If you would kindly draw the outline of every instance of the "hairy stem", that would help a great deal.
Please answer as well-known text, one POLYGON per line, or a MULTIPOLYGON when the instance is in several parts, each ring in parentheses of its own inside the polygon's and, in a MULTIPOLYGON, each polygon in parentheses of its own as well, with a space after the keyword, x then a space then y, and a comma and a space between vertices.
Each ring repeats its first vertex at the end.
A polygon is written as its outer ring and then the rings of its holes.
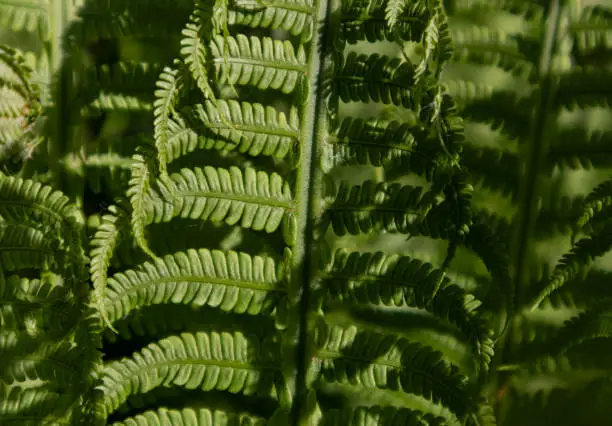
POLYGON ((298 340, 296 351, 297 372, 295 380, 296 394, 292 409, 292 423, 296 425, 301 424, 302 417, 306 417, 304 411, 307 393, 306 373, 310 360, 308 341, 309 332, 310 288, 314 275, 312 258, 314 226, 314 222, 320 215, 321 206, 317 202, 320 198, 322 177, 320 168, 321 156, 320 150, 327 132, 326 98, 319 96, 319 87, 324 71, 330 64, 330 59, 324 56, 331 53, 329 38, 329 20, 331 8, 338 5, 328 4, 335 0, 317 0, 315 4, 314 27, 315 35, 310 53, 308 74, 309 84, 308 101, 302 115, 302 126, 300 134, 301 155, 297 186, 297 228, 294 252, 292 282, 294 287, 299 294, 291 295, 298 298, 299 309, 298 340))

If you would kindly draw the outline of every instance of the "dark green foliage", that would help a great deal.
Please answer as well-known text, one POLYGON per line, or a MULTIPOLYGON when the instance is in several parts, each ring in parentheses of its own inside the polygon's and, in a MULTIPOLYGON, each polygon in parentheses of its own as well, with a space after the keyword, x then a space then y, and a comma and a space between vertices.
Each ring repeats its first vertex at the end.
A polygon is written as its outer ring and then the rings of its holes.
POLYGON ((602 425, 609 419, 612 294, 609 287, 612 240, 609 119, 612 10, 609 1, 549 0, 130 0, 0 1, 1 43, 17 34, 28 35, 15 47, 0 47, 0 423, 94 425, 461 425, 568 424, 602 425), (571 416, 559 407, 574 407, 571 416))

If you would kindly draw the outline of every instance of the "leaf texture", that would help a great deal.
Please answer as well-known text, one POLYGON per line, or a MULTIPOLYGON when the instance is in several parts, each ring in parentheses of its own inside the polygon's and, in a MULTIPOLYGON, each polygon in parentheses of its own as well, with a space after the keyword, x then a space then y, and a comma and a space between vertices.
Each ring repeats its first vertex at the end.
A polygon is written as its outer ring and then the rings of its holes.
POLYGON ((272 89, 279 90, 284 93, 292 93, 299 83, 307 68, 305 48, 301 45, 296 50, 289 41, 275 40, 267 37, 261 38, 253 36, 249 37, 239 34, 235 37, 228 38, 220 36, 215 37, 211 45, 211 51, 215 58, 214 62, 218 68, 218 77, 220 82, 226 82, 230 84, 249 85, 256 86, 259 90, 272 89))
POLYGON ((275 293, 281 293, 285 291, 274 260, 268 257, 252 257, 245 253, 213 251, 202 249, 168 255, 153 262, 147 262, 134 269, 113 275, 109 280, 109 290, 106 295, 105 304, 111 321, 126 317, 132 310, 152 304, 173 303, 189 304, 193 306, 207 305, 229 312, 243 313, 254 315, 269 313, 274 306, 275 293))
POLYGON ((227 225, 238 225, 258 231, 273 232, 279 227, 288 211, 293 208, 293 200, 289 185, 276 173, 270 174, 250 168, 243 170, 237 167, 226 169, 219 169, 208 166, 204 168, 185 169, 171 176, 173 190, 167 189, 161 181, 157 186, 161 192, 165 190, 172 193, 175 201, 171 204, 156 195, 152 204, 152 213, 149 217, 149 222, 157 222, 168 221, 174 217, 208 220, 216 222, 224 221, 227 225))
POLYGON ((133 357, 110 363, 105 368, 102 389, 104 393, 104 405, 107 413, 112 413, 132 394, 146 393, 160 386, 180 386, 190 389, 200 389, 206 391, 217 390, 248 395, 269 395, 278 371, 274 354, 267 354, 260 345, 260 341, 255 338, 247 337, 239 333, 200 333, 184 333, 179 336, 170 336, 156 343, 150 344, 139 353, 135 353, 133 357))

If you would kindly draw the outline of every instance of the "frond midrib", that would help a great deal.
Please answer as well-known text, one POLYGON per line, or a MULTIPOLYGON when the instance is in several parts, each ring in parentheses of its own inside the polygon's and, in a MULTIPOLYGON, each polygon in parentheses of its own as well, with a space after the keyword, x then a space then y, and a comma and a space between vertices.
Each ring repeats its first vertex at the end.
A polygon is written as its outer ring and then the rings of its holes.
POLYGON ((307 69, 307 66, 293 64, 289 62, 261 59, 256 59, 237 57, 230 57, 226 58, 220 57, 216 57, 213 61, 217 68, 221 68, 221 66, 227 63, 232 64, 237 64, 257 67, 262 67, 268 70, 273 69, 278 69, 306 73, 307 69))
POLYGON ((201 197, 209 199, 230 200, 228 201, 241 202, 250 205, 256 205, 280 208, 287 210, 293 210, 295 203, 290 201, 283 201, 266 198, 262 196, 237 195, 221 193, 213 191, 180 191, 180 190, 173 193, 178 197, 201 197))
MULTIPOLYGON (((124 291, 116 291, 105 296, 110 300, 105 303, 109 304, 114 300, 120 301, 123 297, 120 296, 124 294, 136 293, 140 290, 159 283, 167 284, 175 282, 192 282, 210 284, 219 284, 228 287, 234 287, 259 291, 286 293, 286 290, 281 287, 277 287, 273 284, 259 281, 240 281, 227 278, 220 278, 206 277, 194 275, 182 275, 170 277, 152 278, 149 280, 145 280, 135 286, 130 286, 128 290, 124 291)), ((116 278, 112 277, 108 281, 118 281, 116 278)))

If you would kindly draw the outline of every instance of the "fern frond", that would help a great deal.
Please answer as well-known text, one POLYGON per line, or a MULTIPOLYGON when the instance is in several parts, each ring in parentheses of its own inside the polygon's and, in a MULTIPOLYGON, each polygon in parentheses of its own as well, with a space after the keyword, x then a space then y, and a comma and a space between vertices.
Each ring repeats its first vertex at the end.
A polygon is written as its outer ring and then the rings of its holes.
POLYGON ((135 240, 139 246, 145 253, 154 258, 155 255, 148 246, 145 235, 146 220, 147 214, 147 199, 150 188, 150 166, 150 159, 147 151, 143 148, 140 154, 134 154, 133 159, 129 187, 126 194, 130 201, 132 208, 132 217, 131 222, 135 240))
POLYGON ((575 67, 570 71, 564 74, 560 77, 555 97, 555 105, 559 107, 566 107, 570 109, 582 108, 596 106, 609 107, 612 102, 612 92, 609 87, 610 73, 607 69, 590 67, 586 68, 575 67))
POLYGON ((435 61, 435 69, 432 74, 438 79, 445 63, 452 57, 453 51, 453 45, 448 26, 447 18, 442 9, 441 4, 434 9, 434 12, 426 28, 423 36, 423 40, 425 51, 419 64, 415 69, 414 80, 414 84, 419 91, 422 84, 422 80, 428 69, 431 61, 435 61))
POLYGON ((274 394, 273 386, 280 372, 278 354, 265 351, 260 340, 255 337, 245 336, 240 333, 205 333, 199 332, 167 337, 156 343, 152 343, 132 357, 109 363, 105 368, 101 388, 104 392, 104 407, 107 414, 114 412, 130 395, 146 393, 160 386, 181 386, 187 389, 216 390, 237 394, 266 396, 274 394))
POLYGON ((57 229, 77 227, 76 223, 81 220, 81 214, 76 206, 70 203, 69 199, 59 191, 54 190, 49 186, 30 180, 26 180, 16 177, 0 175, 0 216, 3 220, 18 223, 25 220, 29 223, 41 223, 47 226, 57 229))
POLYGON ((276 0, 273 2, 266 0, 234 0, 232 5, 235 10, 229 10, 228 23, 231 25, 241 25, 253 28, 263 28, 272 30, 279 29, 287 31, 292 35, 301 37, 301 42, 305 43, 311 40, 313 33, 313 2, 310 0, 276 0))
POLYGON ((91 242, 90 263, 90 273, 94 291, 93 302, 98 308, 103 320, 109 328, 115 332, 104 305, 105 293, 107 286, 107 271, 110 265, 111 259, 120 240, 126 237, 120 233, 125 233, 128 221, 129 215, 124 206, 113 205, 108 208, 109 213, 102 216, 100 224, 91 242))
MULTIPOLYGON (((199 142, 207 148, 233 150, 253 156, 263 155, 272 156, 281 159, 293 150, 299 137, 300 127, 298 109, 291 107, 288 117, 271 106, 267 106, 257 103, 240 102, 233 100, 219 100, 216 106, 210 100, 203 104, 195 105, 191 114, 190 123, 199 134, 210 135, 215 138, 208 138, 199 142), (222 117, 226 118, 228 124, 223 123, 222 117)), ((170 144, 181 142, 171 137, 170 144)), ((176 130, 183 131, 180 127, 176 130)))
POLYGON ((155 411, 148 411, 133 417, 128 418, 121 422, 115 422, 110 426, 145 426, 155 424, 169 424, 178 426, 182 425, 199 426, 224 426, 232 424, 236 424, 254 426, 266 426, 266 419, 245 413, 237 413, 229 411, 213 410, 203 408, 195 409, 191 408, 175 409, 169 409, 162 407, 155 411))
POLYGON ((306 73, 307 69, 307 63, 306 52, 303 45, 299 45, 296 51, 290 41, 275 40, 267 37, 259 38, 254 36, 248 37, 239 33, 236 37, 228 37, 216 36, 211 43, 211 50, 218 72, 217 72, 219 83, 225 83, 243 85, 252 85, 262 90, 270 89, 279 90, 284 93, 292 93, 306 73))
MULTIPOLYGON (((0 375, 9 381, 27 381, 20 371, 14 370, 7 374, 12 365, 26 359, 28 352, 34 361, 39 358, 40 352, 47 350, 48 355, 55 350, 54 342, 63 338, 74 326, 74 318, 79 315, 78 308, 73 304, 71 291, 65 286, 61 285, 63 280, 58 276, 54 279, 28 279, 13 275, 5 278, 4 273, 0 269, 0 316, 2 320, 2 330, 3 342, 0 346, 0 350, 3 354, 4 370, 0 371, 0 375), (11 334, 18 338, 9 344, 11 334)), ((44 373, 52 376, 52 368, 44 373)))
POLYGON ((521 97, 515 90, 500 90, 485 83, 479 83, 463 80, 449 80, 444 82, 456 101, 461 107, 461 114, 464 119, 489 124, 493 130, 499 129, 511 139, 526 140, 529 135, 529 125, 531 118, 531 111, 530 106, 532 102, 531 97, 521 97))
POLYGON ((580 12, 580 17, 575 21, 571 23, 570 29, 575 41, 574 47, 575 51, 574 54, 577 64, 581 66, 597 66, 610 48, 612 32, 609 30, 612 22, 606 9, 601 5, 585 6, 580 12))
POLYGON ((612 336, 612 301, 609 299, 603 299, 591 303, 584 312, 568 320, 549 344, 551 349, 550 353, 557 354, 566 352, 571 348, 584 342, 591 339, 608 338, 612 336))
POLYGON ((488 299, 491 299, 499 303, 500 299, 505 306, 508 312, 505 321, 509 321, 510 315, 515 311, 515 291, 514 284, 510 275, 510 269, 511 261, 503 234, 501 235, 492 231, 492 229, 485 225, 485 219, 479 215, 476 215, 472 226, 463 243, 468 248, 477 254, 485 265, 491 276, 491 281, 494 287, 498 290, 502 297, 496 292, 491 292, 488 299))
POLYGON ((606 168, 612 166, 612 152, 609 147, 612 146, 612 132, 608 131, 590 131, 585 129, 579 128, 564 129, 555 142, 550 148, 548 154, 548 159, 551 167, 555 165, 565 166, 574 169, 579 169, 606 168))
MULTIPOLYGON (((60 388, 69 388, 69 385, 79 380, 79 376, 80 372, 78 367, 81 363, 83 352, 81 348, 73 345, 72 342, 66 340, 62 343, 54 345, 41 345, 41 348, 11 362, 7 362, 3 367, 0 377, 13 381, 13 385, 17 384, 25 386, 36 381, 57 381, 61 383, 60 388)), ((27 330, 33 335, 37 337, 32 330, 27 330)), ((37 330, 41 334, 42 330, 37 330)))
POLYGON ((367 120, 348 117, 342 120, 334 133, 328 136, 326 141, 331 145, 331 152, 328 158, 326 169, 330 169, 337 165, 354 165, 352 164, 379 166, 397 165, 415 172, 416 165, 411 166, 411 162, 418 163, 420 159, 420 152, 421 144, 417 141, 416 127, 406 123, 374 119, 367 120))
POLYGON ((155 93, 156 100, 154 102, 154 135, 160 172, 164 177, 167 173, 167 164, 168 160, 167 149, 169 134, 169 122, 174 111, 174 106, 180 89, 182 84, 180 76, 178 74, 178 70, 165 67, 161 73, 156 84, 157 89, 155 93))
POLYGON ((70 416, 70 409, 75 397, 72 393, 64 393, 39 387, 33 388, 14 386, 10 386, 0 381, 0 422, 9 424, 14 423, 26 426, 34 426, 51 423, 68 426, 72 423, 70 416))
POLYGON ((362 387, 366 389, 388 389, 418 395, 435 403, 441 403, 461 418, 472 409, 466 389, 468 379, 459 373, 457 367, 450 365, 444 361, 441 353, 404 339, 372 332, 361 332, 355 327, 342 328, 337 326, 333 326, 328 329, 320 350, 316 355, 320 380, 341 385, 362 387))
POLYGON ((155 82, 161 70, 158 64, 144 62, 122 61, 111 65, 104 64, 98 67, 91 67, 83 71, 77 87, 80 93, 74 104, 81 106, 81 114, 86 117, 99 114, 104 111, 119 110, 137 112, 149 112, 153 107, 155 82))
POLYGON ((339 57, 338 71, 334 77, 337 92, 342 102, 381 102, 385 104, 391 104, 409 109, 415 108, 411 89, 414 76, 414 68, 407 62, 403 62, 398 58, 392 58, 376 54, 368 55, 351 52, 345 58, 339 57))
POLYGON ((183 57, 184 62, 190 70, 192 77, 205 98, 215 101, 215 95, 209 83, 209 78, 206 66, 207 60, 207 51, 200 36, 203 29, 200 13, 195 12, 190 17, 190 21, 182 31, 181 48, 180 52, 183 57))
POLYGON ((0 3, 0 27, 8 29, 16 33, 21 31, 36 32, 46 35, 48 32, 48 6, 46 2, 42 0, 30 0, 27 2, 16 2, 9 0, 2 0, 0 3))
POLYGON ((470 178, 472 182, 482 187, 497 191, 506 196, 510 196, 514 201, 517 197, 519 188, 520 170, 519 166, 520 162, 520 158, 516 153, 488 147, 465 144, 463 147, 463 162, 470 172, 470 178))
POLYGON ((401 15, 404 11, 407 5, 408 1, 406 0, 388 0, 385 10, 385 16, 388 22, 389 28, 394 29, 401 15))
POLYGON ((190 250, 169 255, 152 263, 147 261, 136 269, 116 274, 109 279, 109 290, 106 295, 105 302, 111 323, 130 314, 131 310, 152 304, 170 303, 217 307, 223 311, 255 315, 270 312, 274 305, 275 293, 282 293, 283 289, 277 266, 272 258, 256 256, 230 251, 226 253, 217 250, 211 251, 205 249, 195 250, 190 250))
POLYGON ((424 190, 420 187, 413 187, 408 185, 381 183, 369 180, 359 185, 352 186, 344 180, 340 185, 333 201, 325 211, 336 235, 342 236, 348 233, 354 235, 371 232, 375 230, 383 230, 390 232, 410 233, 412 228, 422 217, 425 213, 422 203, 424 190))
POLYGON ((25 58, 20 51, 4 44, 0 44, 0 87, 13 91, 20 96, 26 101, 34 101, 34 97, 37 92, 30 82, 33 70, 26 64, 25 58))
POLYGON ((477 63, 483 65, 492 65, 510 71, 514 74, 521 74, 528 75, 533 68, 533 64, 516 36, 501 29, 483 26, 475 26, 459 28, 451 32, 454 46, 454 59, 458 62, 464 62, 477 63))
POLYGON ((132 96, 121 94, 113 94, 101 93, 96 99, 89 104, 83 107, 80 112, 83 117, 97 116, 104 112, 114 111, 128 113, 149 113, 153 108, 152 101, 144 100, 139 96, 132 96))
MULTIPOLYGON (((333 42, 340 51, 346 42, 352 44, 366 40, 371 43, 384 40, 395 41, 413 41, 417 42, 421 39, 430 18, 430 11, 424 2, 416 2, 409 4, 404 4, 401 11, 396 7, 391 6, 395 11, 395 21, 394 25, 389 25, 388 4, 386 0, 375 0, 368 2, 357 0, 342 1, 341 12, 342 18, 340 24, 338 39, 333 42)), ((400 0, 401 4, 408 2, 400 0)))
POLYGON ((612 248, 612 224, 607 224, 603 229, 588 237, 586 237, 576 242, 570 252, 563 256, 559 263, 555 268, 552 274, 534 300, 532 310, 536 308, 546 297, 564 285, 566 282, 582 273, 586 272, 595 258, 603 255, 612 248))
POLYGON ((269 233, 274 232, 280 225, 287 212, 295 207, 289 184, 277 173, 270 174, 250 168, 243 170, 237 167, 226 169, 207 166, 202 169, 182 169, 180 173, 176 173, 171 176, 173 189, 166 188, 164 183, 158 182, 157 188, 172 193, 174 200, 171 205, 157 194, 153 195, 149 222, 165 222, 175 217, 208 220, 216 222, 224 221, 227 225, 235 225, 239 223, 241 227, 269 233))
POLYGON ((577 219, 576 224, 580 230, 583 228, 593 220, 599 218, 600 216, 607 217, 607 213, 612 204, 612 179, 603 182, 593 189, 584 201, 584 205, 582 213, 577 219))
POLYGON ((434 269, 432 265, 406 256, 386 256, 381 252, 371 253, 345 252, 338 249, 328 272, 321 278, 328 293, 326 300, 335 301, 362 306, 368 304, 392 307, 414 307, 425 310, 455 326, 471 344, 485 370, 493 355, 493 344, 489 336, 489 331, 477 316, 475 310, 479 302, 456 285, 451 283, 441 270, 434 269))
POLYGON ((319 425, 323 426, 345 425, 350 426, 444 426, 448 425, 446 419, 427 413, 417 410, 387 406, 371 406, 367 407, 359 407, 340 410, 332 410, 326 411, 323 420, 319 425))

